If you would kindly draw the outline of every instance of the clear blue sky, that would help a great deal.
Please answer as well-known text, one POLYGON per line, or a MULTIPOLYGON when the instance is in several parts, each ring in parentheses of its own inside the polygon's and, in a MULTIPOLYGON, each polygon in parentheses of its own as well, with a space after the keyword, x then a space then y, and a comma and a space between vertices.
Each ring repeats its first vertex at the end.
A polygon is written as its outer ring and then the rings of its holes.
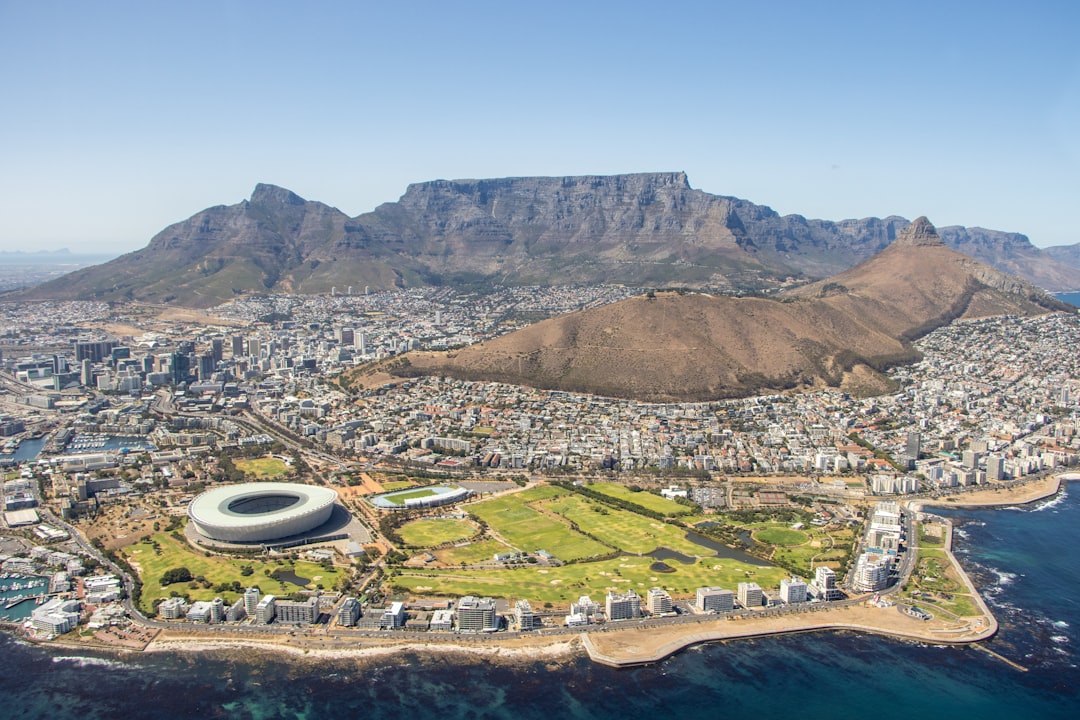
POLYGON ((409 183, 434 179, 686 170, 693 187, 771 206, 779 212, 829 219, 895 214, 1025 233, 1039 246, 1080 243, 1080 4, 1072 0, 1015 2, 587 2, 275 2, 109 2, 0 0, 0 248, 122 252, 142 248, 157 231, 212 205, 235 203, 249 196, 256 182, 274 183, 356 215, 399 197, 409 183))

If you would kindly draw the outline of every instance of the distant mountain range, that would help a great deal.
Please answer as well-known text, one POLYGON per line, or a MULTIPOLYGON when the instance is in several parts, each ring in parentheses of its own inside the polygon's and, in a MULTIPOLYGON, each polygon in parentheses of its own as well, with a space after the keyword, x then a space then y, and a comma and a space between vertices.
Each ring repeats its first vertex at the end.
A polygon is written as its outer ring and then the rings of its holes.
POLYGON ((921 217, 901 231, 896 240, 876 256, 837 276, 770 297, 737 297, 689 292, 658 292, 546 320, 513 333, 455 351, 411 353, 385 362, 382 368, 362 367, 342 378, 347 385, 381 381, 380 369, 398 376, 445 375, 467 380, 490 381, 651 401, 698 401, 834 385, 856 394, 876 394, 889 390, 890 380, 881 372, 890 366, 919 358, 910 341, 956 319, 1004 315, 1034 315, 1056 310, 1073 310, 1022 280, 946 247, 929 221, 921 217))
MULTIPOLYGON (((244 294, 264 292, 321 293, 353 287, 387 288, 439 284, 553 284, 615 282, 647 287, 707 287, 723 291, 755 291, 826 278, 881 252, 910 222, 897 216, 833 222, 779 215, 768 207, 692 189, 684 172, 605 176, 438 181, 410 185, 402 198, 353 219, 336 209, 272 185, 258 184, 250 199, 235 205, 211 207, 158 233, 145 248, 37 287, 18 296, 30 298, 128 299, 205 308, 244 294)), ((1065 259, 1068 250, 1040 251, 1023 235, 976 228, 944 227, 939 234, 949 246, 1052 291, 1080 288, 1080 269, 1065 259)))

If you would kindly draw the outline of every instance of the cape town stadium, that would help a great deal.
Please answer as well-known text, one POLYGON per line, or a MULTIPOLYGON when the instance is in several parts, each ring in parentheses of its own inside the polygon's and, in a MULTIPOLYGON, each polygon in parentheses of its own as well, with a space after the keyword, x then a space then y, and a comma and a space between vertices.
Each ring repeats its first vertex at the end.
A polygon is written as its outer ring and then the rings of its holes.
POLYGON ((211 539, 231 543, 256 543, 270 541, 305 533, 327 522, 332 514, 337 494, 329 488, 291 483, 255 482, 214 488, 199 495, 189 504, 187 515, 199 533, 211 539))

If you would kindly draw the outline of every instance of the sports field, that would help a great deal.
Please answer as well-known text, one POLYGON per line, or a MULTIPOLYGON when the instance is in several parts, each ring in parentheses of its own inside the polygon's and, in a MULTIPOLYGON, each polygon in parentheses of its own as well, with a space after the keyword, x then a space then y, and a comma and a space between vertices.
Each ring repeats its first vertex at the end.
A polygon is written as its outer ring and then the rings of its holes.
POLYGON ((404 506, 406 501, 411 499, 434 496, 437 492, 428 488, 420 488, 412 491, 398 492, 382 496, 383 500, 395 506, 404 506))
POLYGON ((233 461, 235 466, 249 476, 259 479, 275 479, 286 475, 291 471, 286 463, 276 457, 264 457, 262 458, 241 458, 233 461))

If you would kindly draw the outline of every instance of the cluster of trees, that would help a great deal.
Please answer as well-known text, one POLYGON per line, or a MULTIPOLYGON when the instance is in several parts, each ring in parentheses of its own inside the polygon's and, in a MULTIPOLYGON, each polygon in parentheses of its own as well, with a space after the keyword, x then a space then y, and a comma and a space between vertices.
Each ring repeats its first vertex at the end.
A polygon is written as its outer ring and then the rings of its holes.
POLYGON ((177 583, 190 582, 195 578, 187 567, 178 567, 167 570, 160 578, 160 585, 165 586, 177 583))

